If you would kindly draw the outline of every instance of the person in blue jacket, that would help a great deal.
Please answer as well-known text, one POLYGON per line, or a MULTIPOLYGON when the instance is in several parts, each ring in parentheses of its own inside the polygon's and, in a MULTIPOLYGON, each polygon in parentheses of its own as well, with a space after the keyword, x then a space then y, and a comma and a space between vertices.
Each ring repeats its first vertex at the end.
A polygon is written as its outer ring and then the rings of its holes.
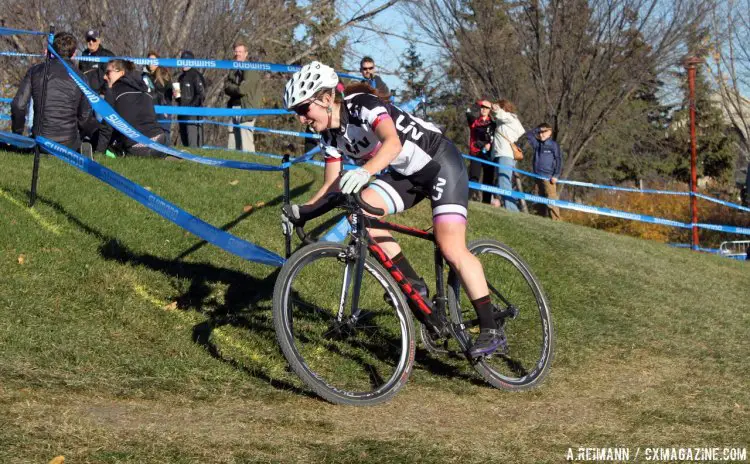
MULTIPOLYGON (((538 175, 545 177, 542 179, 536 179, 536 191, 537 195, 550 199, 555 200, 559 199, 556 189, 556 185, 561 173, 563 161, 563 157, 562 152, 558 144, 551 138, 552 134, 552 128, 548 123, 543 123, 525 134, 534 152, 533 159, 533 172, 538 175)), ((561 220, 559 207, 553 206, 541 205, 543 214, 549 217, 553 220, 561 220)))

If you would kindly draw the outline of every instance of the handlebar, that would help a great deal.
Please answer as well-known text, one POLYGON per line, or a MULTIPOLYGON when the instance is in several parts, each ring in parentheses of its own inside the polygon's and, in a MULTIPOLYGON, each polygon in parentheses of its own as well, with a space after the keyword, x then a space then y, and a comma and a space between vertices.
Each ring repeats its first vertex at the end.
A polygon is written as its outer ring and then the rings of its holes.
MULTIPOLYGON (((303 213, 300 211, 302 218, 305 222, 320 216, 338 207, 345 209, 350 214, 354 214, 361 210, 378 217, 386 214, 383 209, 375 207, 365 202, 362 198, 360 191, 353 195, 336 192, 328 195, 326 201, 315 209, 303 213)), ((295 232, 302 242, 307 245, 314 242, 304 230, 304 226, 295 226, 295 232)))

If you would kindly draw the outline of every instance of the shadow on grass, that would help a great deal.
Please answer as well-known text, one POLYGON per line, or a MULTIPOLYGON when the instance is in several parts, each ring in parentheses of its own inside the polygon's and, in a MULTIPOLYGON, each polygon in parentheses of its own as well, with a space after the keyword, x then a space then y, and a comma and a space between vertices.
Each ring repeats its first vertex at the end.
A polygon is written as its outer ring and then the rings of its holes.
MULTIPOLYGON (((192 340, 204 348, 211 356, 277 388, 310 397, 319 398, 312 393, 283 380, 272 378, 260 369, 251 368, 230 357, 225 356, 211 338, 213 330, 226 325, 250 331, 264 339, 268 343, 276 345, 274 324, 268 315, 270 309, 273 289, 279 270, 275 270, 261 280, 238 271, 205 263, 188 263, 175 259, 167 259, 154 255, 137 253, 129 249, 114 237, 107 235, 83 222, 64 208, 60 203, 38 196, 37 201, 46 204, 87 234, 97 238, 101 242, 99 253, 104 259, 135 267, 142 266, 177 279, 189 279, 189 288, 175 297, 178 308, 185 310, 189 308, 203 315, 207 320, 193 327, 192 340), (222 305, 213 300, 214 286, 217 282, 227 286, 222 305)), ((487 385, 476 377, 465 373, 454 363, 464 361, 452 356, 452 365, 420 349, 417 353, 416 362, 423 368, 434 375, 465 380, 477 385, 487 385)), ((341 215, 335 215, 313 229, 312 234, 317 235, 339 221, 341 215)), ((252 210, 221 227, 227 231, 250 215, 252 210)), ((185 257, 208 242, 202 241, 179 255, 185 257)), ((282 203, 280 196, 265 205, 270 206, 282 203)))
POLYGON ((276 346, 275 333, 269 313, 273 288, 279 269, 275 269, 268 275, 261 279, 250 276, 242 272, 205 263, 187 263, 148 254, 140 254, 129 249, 114 237, 110 236, 83 222, 58 203, 39 195, 36 200, 47 205, 65 217, 79 229, 101 241, 99 252, 103 259, 134 267, 144 267, 175 278, 188 279, 190 284, 188 289, 175 297, 178 309, 196 311, 208 319, 192 327, 192 340, 204 348, 211 356, 277 388, 317 398, 314 394, 303 390, 288 382, 270 377, 261 369, 254 369, 224 355, 211 339, 212 330, 225 326, 231 326, 250 331, 264 339, 266 343, 276 346), (221 283, 227 286, 223 304, 218 305, 212 300, 213 289, 212 284, 221 283))
MULTIPOLYGON (((238 224, 253 214, 258 208, 253 208, 252 210, 245 212, 233 220, 219 227, 218 228, 224 231, 229 231, 238 224)), ((186 257, 205 246, 208 242, 204 240, 201 240, 178 255, 176 259, 182 259, 186 257)), ((303 185, 290 190, 290 198, 293 198, 309 190, 312 183, 311 181, 303 185)), ((282 204, 283 200, 283 195, 279 195, 270 201, 265 203, 262 208, 277 206, 282 204)), ((279 224, 279 231, 281 226, 279 224)))

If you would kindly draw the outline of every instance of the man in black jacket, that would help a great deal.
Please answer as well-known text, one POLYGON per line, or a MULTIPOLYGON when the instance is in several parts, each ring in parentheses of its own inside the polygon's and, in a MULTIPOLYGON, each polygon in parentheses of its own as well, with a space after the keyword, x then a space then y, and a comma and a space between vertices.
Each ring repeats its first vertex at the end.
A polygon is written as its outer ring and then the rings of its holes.
POLYGON ((376 90, 377 96, 384 100, 391 100, 391 92, 387 86, 376 72, 376 67, 373 58, 366 56, 362 58, 360 65, 360 71, 362 75, 366 80, 367 83, 376 90))
MULTIPOLYGON (((203 75, 195 69, 190 67, 183 67, 183 71, 178 78, 178 88, 175 97, 180 107, 199 107, 203 105, 205 98, 205 81, 203 75)), ((187 147, 199 147, 202 141, 198 124, 186 124, 179 122, 186 120, 196 120, 201 118, 194 116, 178 116, 178 121, 180 132, 180 136, 182 144, 187 147)), ((194 59, 194 54, 188 50, 182 52, 180 59, 194 59)))
MULTIPOLYGON (((12 129, 15 134, 23 134, 25 120, 30 98, 33 98, 34 116, 32 136, 40 135, 77 151, 81 144, 81 131, 86 133, 95 130, 97 124, 88 101, 66 70, 63 64, 54 56, 50 58, 44 106, 42 107, 42 93, 44 70, 44 63, 34 65, 27 71, 11 104, 12 129)), ((77 49, 77 41, 71 33, 61 32, 55 35, 52 45, 56 52, 67 61, 74 55, 77 49)), ((69 62, 71 69, 75 69, 74 65, 69 62)), ((79 72, 80 77, 85 77, 79 72)))
MULTIPOLYGON (((105 94, 106 84, 104 78, 104 71, 106 68, 106 63, 100 63, 88 61, 79 61, 79 69, 86 75, 89 86, 101 95, 105 94)), ((113 52, 101 46, 101 37, 99 31, 91 29, 87 31, 86 36, 87 49, 82 52, 82 57, 101 57, 103 56, 110 57, 114 56, 113 52)))

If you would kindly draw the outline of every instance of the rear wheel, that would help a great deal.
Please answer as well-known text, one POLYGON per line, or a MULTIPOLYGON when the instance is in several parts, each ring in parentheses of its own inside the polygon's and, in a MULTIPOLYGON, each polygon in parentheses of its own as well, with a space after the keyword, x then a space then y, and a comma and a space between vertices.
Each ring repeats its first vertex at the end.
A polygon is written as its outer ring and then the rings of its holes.
POLYGON ((366 258, 360 293, 358 309, 353 314, 351 303, 356 262, 346 245, 322 242, 306 246, 297 251, 283 266, 275 285, 273 301, 274 324, 278 341, 285 357, 294 371, 306 385, 327 401, 338 404, 369 405, 385 401, 394 395, 406 382, 413 366, 415 347, 414 327, 409 309, 397 284, 382 266, 370 257, 366 258))
MULTIPOLYGON (((494 240, 479 240, 469 244, 468 249, 481 261, 489 287, 492 303, 495 308, 495 319, 505 335, 505 346, 491 356, 472 359, 475 368, 488 382, 497 388, 518 391, 536 387, 547 376, 553 357, 553 329, 549 305, 541 287, 528 266, 510 247, 494 240)), ((479 335, 478 319, 469 299, 462 287, 457 275, 451 271, 449 278, 448 304, 453 321, 466 327, 456 335, 469 347, 479 335)))

